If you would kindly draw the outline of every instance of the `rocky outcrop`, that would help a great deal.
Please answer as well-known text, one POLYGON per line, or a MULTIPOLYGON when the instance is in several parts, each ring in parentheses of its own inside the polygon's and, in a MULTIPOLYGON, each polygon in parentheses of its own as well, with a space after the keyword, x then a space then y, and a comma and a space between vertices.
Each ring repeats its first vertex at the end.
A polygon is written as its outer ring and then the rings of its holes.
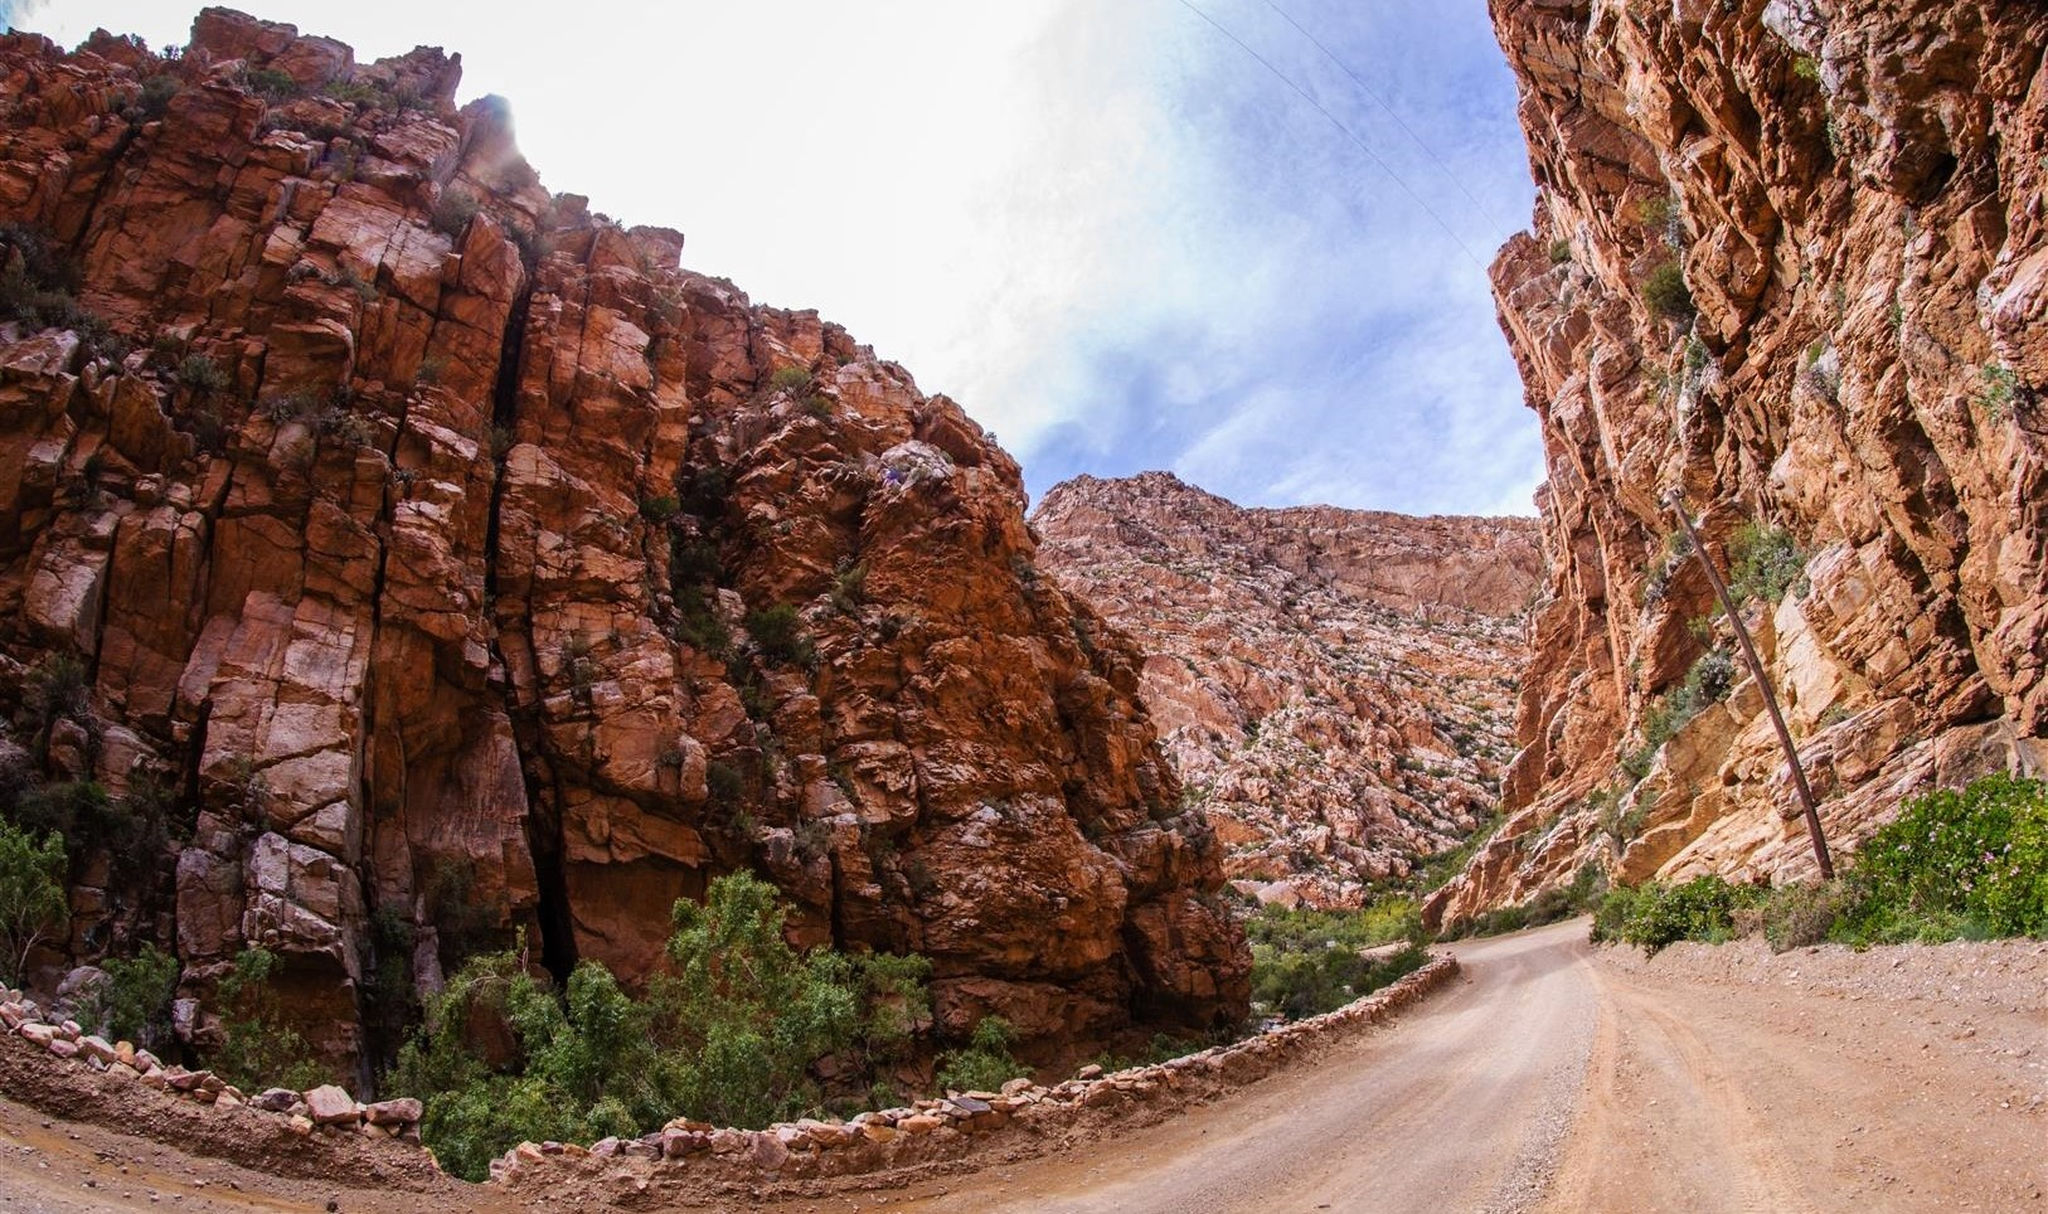
POLYGON ((0 213, 11 248, 75 257, 78 300, 98 321, 19 311, 0 337, 0 697, 50 709, 18 739, 46 780, 96 780, 136 817, 167 823, 172 838, 131 881, 111 878, 104 857, 74 855, 72 958, 150 938, 174 946, 195 997, 249 944, 278 952, 286 1001, 329 1058, 357 1055, 366 1012, 518 929, 553 970, 592 957, 635 979, 657 962, 673 903, 734 868, 760 870, 795 903, 798 942, 927 954, 943 1031, 999 1010, 1033 1042, 1079 1047, 1132 1024, 1206 1026, 1243 1014, 1249 956, 1219 902, 1219 852, 1199 815, 1188 814, 1140 700, 1137 657, 1084 606, 1035 573, 1018 466, 964 413, 814 314, 755 307, 733 285, 679 270, 680 234, 620 225, 542 187, 515 149, 502 102, 451 108, 460 62, 429 48, 364 66, 339 44, 212 8, 176 61, 102 35, 71 56, 30 35, 0 39, 0 213), (83 671, 77 696, 52 698, 66 660, 83 671))
POLYGON ((1225 869, 1241 889, 1268 900, 1357 906, 1372 881, 1405 875, 1416 859, 1452 848, 1491 813, 1512 748, 1514 683, 1523 659, 1523 614, 1542 576, 1535 520, 1406 516, 1331 508, 1245 509, 1160 472, 1125 479, 1077 478, 1052 488, 1034 514, 1043 565, 1135 639, 1145 652, 1141 688, 1188 795, 1228 846, 1225 869))
POLYGON ((2039 769, 2048 714, 2042 638, 2048 619, 2048 521, 2040 389, 2048 383, 2048 79, 2034 4, 1752 0, 1667 5, 1494 0, 1495 26, 1522 85, 1521 107, 1539 191, 1535 232, 1512 239, 1493 267, 1501 318, 1542 424, 1550 476, 1541 503, 1551 574, 1517 722, 1524 749, 1507 781, 1508 824, 1431 909, 1443 918, 1520 900, 1595 860, 1628 880, 1711 871, 1783 881, 1814 865, 1756 687, 1744 681, 1622 775, 1615 760, 1659 741, 1654 717, 1705 651, 1728 644, 1697 562, 1672 559, 1667 493, 1683 493, 1724 569, 1745 524, 1796 546, 1802 570, 1780 603, 1753 602, 1748 611, 1837 844, 1854 846, 1913 789, 2001 766, 2039 769))

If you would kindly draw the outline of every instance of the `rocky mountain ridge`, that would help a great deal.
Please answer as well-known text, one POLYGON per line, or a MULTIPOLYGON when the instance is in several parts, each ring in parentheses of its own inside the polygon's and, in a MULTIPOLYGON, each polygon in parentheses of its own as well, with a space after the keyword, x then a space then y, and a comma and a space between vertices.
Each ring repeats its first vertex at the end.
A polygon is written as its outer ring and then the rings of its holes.
POLYGON ((1406 875, 1418 859, 1455 847, 1491 814, 1512 751, 1512 712, 1527 606, 1542 576, 1535 521, 1511 518, 1416 517, 1324 507, 1247 509, 1185 484, 1168 472, 1120 479, 1075 478, 1051 489, 1032 515, 1045 568, 1126 632, 1143 651, 1140 687, 1188 795, 1226 845, 1225 869, 1241 890, 1267 900, 1323 906, 1358 905, 1372 882, 1406 875))
POLYGON ((658 962, 672 903, 736 867, 761 871, 794 901, 798 943, 926 954, 942 1033, 1002 1012, 1038 1050, 1077 1050, 1128 1028, 1202 1029, 1243 1015, 1249 954, 1218 899, 1221 854, 1200 815, 1187 813, 1138 691, 1137 657, 1085 605, 1036 574, 1018 466, 961 410, 813 313, 756 307, 731 284, 680 270, 681 234, 618 224, 540 186, 494 97, 454 108, 460 61, 431 48, 363 65, 341 43, 211 8, 176 59, 102 33, 72 55, 31 34, 0 37, 0 195, 10 308, 0 355, 0 702, 17 711, 7 794, 79 797, 69 938, 36 959, 44 971, 155 940, 180 959, 185 1033, 207 1038, 212 984, 252 944, 277 953, 285 1004, 322 1055, 344 1062, 464 954, 515 935, 555 972, 594 957, 633 980, 658 962), (127 827, 85 830, 118 811, 127 827))
POLYGON ((1542 426, 1550 477, 1540 502, 1550 573, 1517 719, 1522 752, 1506 782, 1507 825, 1429 909, 1440 920, 1523 900, 1592 862, 1627 880, 1713 872, 1782 882, 1816 867, 1757 687, 1736 669, 1703 572, 1674 539, 1668 496, 1684 498, 1723 570, 1764 553, 1784 569, 1746 609, 1837 846, 1850 849, 1914 790, 2002 767, 2040 771, 2048 722, 2048 502, 2041 389, 2048 381, 2048 81, 2036 4, 1971 0, 1945 4, 1786 0, 1650 5, 1564 0, 1492 0, 1493 21, 1515 72, 1539 195, 1534 232, 1511 239, 1492 267, 1500 316, 1542 426), (1735 675, 1706 680, 1706 660, 1735 675))

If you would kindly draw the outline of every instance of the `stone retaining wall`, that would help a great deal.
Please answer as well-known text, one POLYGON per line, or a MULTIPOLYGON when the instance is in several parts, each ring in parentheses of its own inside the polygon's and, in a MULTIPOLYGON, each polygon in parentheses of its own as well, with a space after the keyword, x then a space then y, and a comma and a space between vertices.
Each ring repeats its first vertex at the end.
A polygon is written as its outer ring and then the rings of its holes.
POLYGON ((807 1119, 747 1132, 679 1118, 657 1132, 634 1139, 607 1138, 589 1147, 558 1143, 523 1143, 492 1164, 492 1181, 509 1185, 552 1184, 568 1177, 618 1169, 639 1190, 651 1184, 699 1189, 754 1189, 763 1184, 854 1176, 960 1161, 972 1156, 1013 1160, 1047 1151, 1080 1131, 1095 1133, 1155 1120, 1176 1109, 1213 1100, 1264 1077, 1356 1028, 1384 1021, 1453 978, 1460 969, 1454 956, 1438 955, 1417 972, 1335 1011, 1281 1026, 1255 1037, 1155 1064, 1106 1074, 1097 1066, 1084 1067, 1073 1079, 1049 1087, 1018 1078, 998 1092, 970 1092, 856 1116, 844 1122, 807 1119))
POLYGON ((408 1098, 363 1104, 337 1085, 323 1085, 304 1091, 271 1087, 252 1097, 212 1072, 164 1063, 151 1052, 124 1040, 111 1042, 87 1032, 74 1020, 44 1021, 41 1008, 21 992, 0 987, 0 1026, 53 1056, 104 1075, 114 1083, 130 1083, 202 1104, 230 1109, 242 1106, 282 1116, 291 1132, 307 1137, 318 1129, 355 1132, 419 1143, 418 1127, 423 1111, 420 1100, 408 1098))

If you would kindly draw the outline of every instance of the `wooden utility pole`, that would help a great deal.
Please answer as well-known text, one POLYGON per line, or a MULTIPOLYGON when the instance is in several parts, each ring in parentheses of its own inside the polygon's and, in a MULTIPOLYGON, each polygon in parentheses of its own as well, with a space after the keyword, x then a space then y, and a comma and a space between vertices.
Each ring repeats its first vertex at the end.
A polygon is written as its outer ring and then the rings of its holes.
POLYGON ((1783 717, 1773 688, 1754 646, 1747 628, 1725 582, 1696 530, 1681 494, 1674 492, 1665 504, 1676 513, 1722 607, 1731 621, 1747 667, 1757 683, 1779 742, 1785 754, 1802 809, 1820 875, 1825 880, 1833 880, 1836 874, 1812 792, 1795 745, 1783 717))

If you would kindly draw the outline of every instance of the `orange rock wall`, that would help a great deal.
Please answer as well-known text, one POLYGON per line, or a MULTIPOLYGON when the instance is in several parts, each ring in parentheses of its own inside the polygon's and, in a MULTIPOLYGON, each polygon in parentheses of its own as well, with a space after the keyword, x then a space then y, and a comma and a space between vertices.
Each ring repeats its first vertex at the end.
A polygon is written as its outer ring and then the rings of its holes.
POLYGON ((295 1005, 332 1056, 356 1053, 372 976, 392 963, 429 988, 462 949, 523 930, 551 966, 595 957, 634 977, 656 964, 672 901, 739 867, 765 872, 796 903, 799 942, 926 953, 946 1032, 1000 1010, 1037 1045, 1078 1047, 1133 1024, 1198 1027, 1242 1015, 1249 954, 1218 902, 1219 852, 1160 755, 1128 647, 1075 643, 1094 615, 1035 573, 1018 467, 972 420, 815 314, 755 307, 732 285, 679 270, 681 235, 618 225, 540 187, 494 98, 452 109, 460 62, 432 50, 362 66, 340 44, 210 9, 177 62, 102 36, 73 56, 27 34, 0 38, 0 221, 45 229, 83 265, 81 300, 133 346, 90 349, 68 330, 0 329, 0 697, 10 701, 46 654, 77 653, 90 670, 94 745, 53 755, 50 776, 97 776, 118 795, 145 775, 174 791, 191 836, 161 856, 156 887, 76 889, 72 960, 149 937, 175 945, 194 995, 247 943, 279 950, 295 1005), (790 645, 755 643, 747 618, 784 603, 798 611, 790 645), (266 104, 247 69, 290 74, 298 96, 266 104), (160 116, 139 105, 143 82, 163 75, 180 84, 160 116), (208 390, 179 368, 209 358, 227 386, 208 390))
POLYGON ((2048 379, 2048 76, 2036 3, 1877 3, 1858 0, 1680 0, 1676 4, 1493 0, 1498 36, 1522 84, 1521 109, 1539 194, 1534 232, 1510 240, 1492 269, 1501 318, 1543 429, 1550 478, 1540 500, 1551 575, 1520 709, 1521 754, 1508 781, 1509 824, 1431 909, 1444 918, 1521 900, 1594 861, 1628 880, 1709 871, 1783 880, 1810 873, 1814 864, 1754 685, 1741 686, 1672 739, 1641 786, 1616 777, 1615 759, 1638 744, 1645 712, 1679 683, 1705 646, 1689 622, 1709 612, 1711 591, 1695 562, 1680 564, 1666 586, 1653 576, 1674 521, 1659 502, 1682 491, 1725 570, 1730 540, 1745 521, 1785 528, 1805 553, 1804 577, 1781 604, 1748 611, 1839 846, 1852 847, 1914 789, 2002 766, 2039 769, 2047 725, 2048 507, 2041 391, 2048 379), (1653 313, 1641 289, 1659 265, 1676 260, 1698 309, 1696 323, 1653 313), (1608 830, 1586 793, 1622 789, 1620 829, 1608 830))

